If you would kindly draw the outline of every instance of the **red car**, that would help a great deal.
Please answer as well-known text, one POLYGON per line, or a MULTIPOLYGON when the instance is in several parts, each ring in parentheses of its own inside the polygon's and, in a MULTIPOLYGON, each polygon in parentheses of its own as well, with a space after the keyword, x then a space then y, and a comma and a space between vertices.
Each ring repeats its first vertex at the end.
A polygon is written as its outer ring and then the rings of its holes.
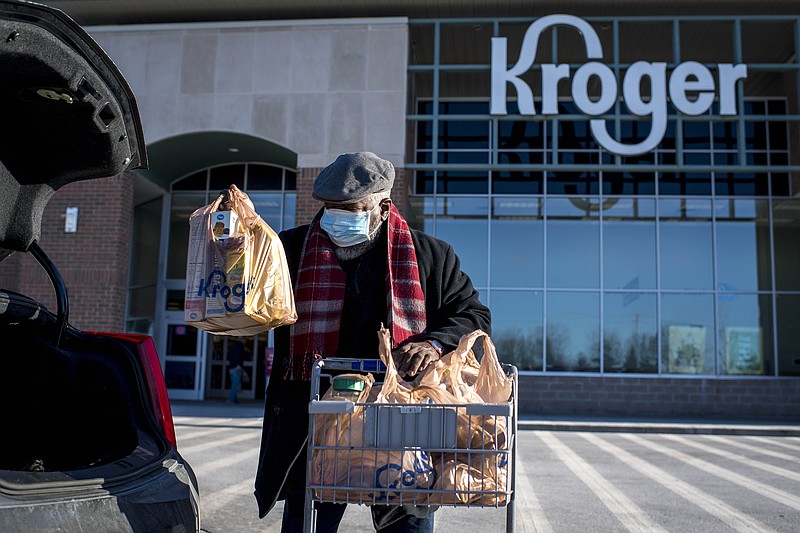
POLYGON ((159 359, 150 336, 83 332, 70 326, 67 286, 39 243, 43 210, 56 189, 73 181, 118 175, 124 171, 147 166, 144 141, 134 97, 126 81, 102 49, 73 21, 59 10, 36 4, 0 0, 0 261, 15 253, 31 253, 48 274, 56 293, 57 309, 49 310, 23 294, 0 290, 0 399, 3 434, 0 440, 0 532, 199 531, 198 486, 193 472, 177 451, 171 412, 159 359))

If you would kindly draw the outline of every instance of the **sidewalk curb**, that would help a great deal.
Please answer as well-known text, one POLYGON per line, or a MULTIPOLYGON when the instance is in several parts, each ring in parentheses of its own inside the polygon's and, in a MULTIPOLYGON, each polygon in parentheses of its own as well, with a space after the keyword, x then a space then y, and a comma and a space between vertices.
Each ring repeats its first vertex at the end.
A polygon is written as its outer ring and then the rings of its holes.
POLYGON ((800 426, 786 425, 778 425, 694 424, 662 423, 644 422, 598 422, 522 420, 518 420, 518 429, 528 431, 556 431, 589 432, 638 433, 717 435, 769 436, 800 437, 800 426))

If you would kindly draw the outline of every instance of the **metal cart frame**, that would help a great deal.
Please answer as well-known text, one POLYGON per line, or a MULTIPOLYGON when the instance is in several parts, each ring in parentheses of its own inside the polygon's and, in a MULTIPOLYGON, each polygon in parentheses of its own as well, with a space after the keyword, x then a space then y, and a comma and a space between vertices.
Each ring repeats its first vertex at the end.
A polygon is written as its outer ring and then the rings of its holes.
POLYGON ((386 368, 378 359, 327 358, 314 363, 311 376, 304 527, 305 533, 313 533, 316 528, 316 502, 392 505, 429 505, 463 507, 506 507, 506 533, 513 533, 515 526, 515 490, 518 389, 517 368, 510 365, 502 365, 507 375, 512 378, 512 397, 507 404, 398 404, 324 400, 320 398, 320 382, 342 372, 383 374, 386 368), (462 469, 474 476, 466 479, 479 481, 465 490, 435 488, 434 481, 448 467, 454 480, 462 469), (321 436, 332 430, 341 437, 344 431, 350 431, 348 439, 326 444, 314 441, 319 424, 323 424, 321 436), (484 437, 475 440, 478 446, 457 447, 458 438, 464 443, 464 431, 471 436, 475 430, 484 437), (413 459, 414 468, 404 470, 405 458, 413 459), (362 462, 369 462, 374 468, 360 468, 362 462), (422 487, 415 484, 419 477, 423 480, 422 487), (386 472, 393 466, 397 471, 386 472), (371 479, 365 479, 365 470, 371 479))

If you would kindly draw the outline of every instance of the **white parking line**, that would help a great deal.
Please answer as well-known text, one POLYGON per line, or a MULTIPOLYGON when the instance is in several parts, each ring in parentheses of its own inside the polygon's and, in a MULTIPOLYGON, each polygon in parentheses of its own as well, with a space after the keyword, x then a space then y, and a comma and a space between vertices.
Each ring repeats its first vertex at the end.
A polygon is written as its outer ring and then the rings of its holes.
POLYGON ((630 532, 667 532, 638 506, 571 449, 559 440, 550 432, 536 432, 537 435, 556 455, 602 502, 624 526, 630 532))
POLYGON ((235 499, 241 497, 247 497, 254 498, 253 494, 254 488, 254 480, 247 479, 239 483, 229 486, 217 491, 203 494, 203 502, 201 509, 204 514, 211 514, 226 506, 235 499))
POLYGON ((798 463, 800 463, 800 458, 795 455, 791 455, 766 449, 762 447, 747 444, 736 439, 727 439, 717 436, 706 436, 707 439, 725 444, 729 444, 736 447, 750 451, 753 451, 765 455, 787 461, 798 463))
POLYGON ((653 480, 692 504, 697 506, 727 524, 734 529, 741 532, 775 532, 763 523, 743 513, 722 501, 700 490, 621 448, 598 437, 594 434, 581 432, 577 434, 618 459, 630 467, 653 480))
POLYGON ((746 438, 750 440, 760 442, 771 445, 792 450, 800 454, 800 437, 775 437, 771 438, 756 436, 747 436, 746 438))
POLYGON ((259 451, 258 446, 232 455, 228 455, 216 460, 196 466, 194 470, 198 478, 210 475, 213 472, 220 469, 225 468, 240 462, 248 460, 252 461, 255 463, 258 457, 259 451))
POLYGON ((683 445, 687 446, 723 457, 757 469, 763 470, 770 473, 800 482, 800 473, 756 460, 724 450, 703 444, 692 439, 676 435, 663 435, 664 438, 675 441, 683 445))
POLYGON ((621 434, 622 437, 640 445, 688 464, 703 471, 731 482, 796 510, 800 510, 800 498, 785 491, 770 486, 753 479, 731 471, 681 452, 632 434, 621 434))
POLYGON ((235 443, 249 440, 260 441, 261 434, 255 431, 249 431, 244 433, 239 433, 233 436, 224 439, 212 438, 205 442, 181 448, 180 446, 178 451, 182 454, 190 454, 195 453, 209 449, 226 446, 235 443))
POLYGON ((515 507, 514 511, 515 515, 515 524, 521 532, 549 533, 553 532, 552 526, 546 517, 530 480, 532 476, 529 476, 524 466, 525 462, 521 457, 518 449, 515 467, 515 507))

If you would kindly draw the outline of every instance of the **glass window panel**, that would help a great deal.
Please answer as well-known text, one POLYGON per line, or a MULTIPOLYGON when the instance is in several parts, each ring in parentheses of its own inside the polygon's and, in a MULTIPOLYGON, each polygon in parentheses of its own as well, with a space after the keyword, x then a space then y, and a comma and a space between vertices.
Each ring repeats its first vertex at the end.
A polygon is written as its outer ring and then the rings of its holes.
POLYGON ((656 245, 655 200, 620 198, 608 198, 605 203, 615 202, 604 210, 603 241, 604 287, 616 289, 656 289, 656 245))
POLYGON ((659 193, 665 195, 711 195, 712 191, 712 186, 711 173, 680 173, 662 172, 659 176, 659 193))
POLYGON ((717 173, 715 176, 715 191, 717 195, 759 196, 767 196, 769 193, 769 178, 767 173, 759 173, 745 172, 743 173, 717 173))
POLYGON ((718 295, 718 334, 719 368, 721 374, 739 374, 770 375, 774 374, 772 307, 772 299, 769 295, 741 294, 730 293, 718 295))
POLYGON ((205 191, 207 187, 207 180, 208 170, 202 170, 173 183, 172 186, 172 190, 198 190, 205 191))
POLYGON ((288 192, 284 194, 284 216, 282 225, 280 229, 282 230, 295 227, 296 223, 296 193, 292 192, 288 192))
POLYGON ((492 291, 492 339, 496 347, 498 355, 502 362, 515 365, 520 370, 542 370, 543 330, 543 293, 539 291, 492 291))
POLYGON ((791 194, 790 178, 789 174, 783 173, 773 173, 771 176, 772 196, 790 196, 791 194))
POLYGON ((167 264, 167 278, 178 279, 184 279, 186 274, 186 266, 188 249, 189 227, 189 217, 197 209, 207 204, 205 192, 201 193, 172 193, 169 229, 169 240, 167 264))
POLYGON ((547 312, 546 365, 548 371, 577 371, 600 372, 600 340, 599 293, 565 292, 549 292, 547 298, 547 312))
POLYGON ((136 288, 129 290, 128 313, 128 317, 153 317, 155 312, 155 308, 156 286, 149 286, 136 288))
POLYGON ((295 172, 287 171, 285 173, 285 184, 284 189, 288 191, 292 191, 296 190, 296 178, 297 174, 295 172))
POLYGON ((522 287, 537 288, 543 286, 543 229, 544 225, 541 213, 541 200, 537 198, 513 197, 513 198, 493 198, 493 218, 491 228, 491 286, 496 287, 522 287))
POLYGON ((146 318, 142 319, 130 320, 126 322, 126 333, 140 334, 152 336, 154 335, 154 324, 152 318, 146 318))
POLYGON ((540 165, 544 163, 544 152, 540 151, 498 151, 498 163, 502 165, 540 165))
POLYGON ((185 304, 185 290, 166 290, 166 305, 165 307, 167 311, 183 311, 185 304))
POLYGON ((245 164, 235 164, 217 167, 210 169, 209 185, 209 189, 215 198, 219 191, 225 189, 229 188, 231 184, 235 184, 239 189, 244 189, 245 164))
POLYGON ((283 173, 283 169, 274 166, 254 164, 248 165, 247 184, 247 190, 282 190, 283 173))
POLYGON ((586 120, 570 121, 564 120, 558 120, 557 124, 558 146, 559 150, 593 150, 597 151, 599 147, 589 129, 589 122, 586 120))
POLYGON ((770 149, 775 150, 786 150, 788 145, 788 122, 773 121, 768 123, 769 133, 770 149))
POLYGON ((706 149, 710 148, 711 134, 710 123, 706 122, 690 121, 683 121, 683 145, 685 149, 706 149))
POLYGON ((198 330, 194 327, 182 324, 171 324, 168 326, 166 356, 197 356, 197 346, 198 330))
POLYGON ((462 194, 486 194, 488 191, 488 172, 448 171, 441 171, 437 173, 437 188, 439 193, 462 194))
POLYGON ((800 314, 800 295, 787 295, 781 294, 776 296, 778 348, 778 373, 782 376, 800 376, 800 330, 797 326, 797 318, 800 314))
POLYGON ((547 211, 549 219, 546 226, 547 238, 547 286, 562 288, 599 288, 599 224, 597 220, 598 203, 582 199, 548 198, 547 203, 547 211))
POLYGON ((165 366, 165 380, 168 389, 194 389, 195 379, 195 362, 166 361, 165 366))
POLYGON ((435 184, 434 172, 430 171, 415 171, 414 175, 415 193, 418 194, 430 194, 434 193, 434 182, 435 184))
POLYGON ((717 281, 718 289, 722 291, 747 290, 771 290, 769 216, 768 202, 764 200, 736 199, 726 200, 716 200, 716 247, 717 281))
POLYGON ((711 201, 703 200, 663 200, 659 203, 660 219, 659 225, 660 237, 660 272, 662 289, 713 289, 712 228, 710 217, 711 201))
POLYGON ((487 286, 488 254, 488 198, 467 198, 447 197, 445 201, 445 213, 436 219, 436 236, 452 245, 461 260, 461 269, 468 274, 476 287, 483 287, 487 286))
POLYGON ((628 293, 605 293, 604 298, 604 372, 653 373, 658 372, 658 334, 656 310, 657 306, 656 295, 651 293, 630 292, 628 293))
POLYGON ((489 121, 469 121, 447 120, 440 120, 438 132, 439 137, 438 144, 439 148, 446 149, 489 149, 489 121))
POLYGON ((163 199, 158 199, 136 206, 134 210, 133 244, 131 266, 130 285, 136 286, 156 283, 158 275, 158 270, 152 266, 157 265, 160 251, 161 225, 163 199))
POLYGON ((726 121, 724 122, 715 122, 712 124, 713 132, 713 144, 715 149, 730 150, 737 150, 737 132, 738 122, 732 121, 726 121))
POLYGON ((500 149, 543 149, 544 145, 546 126, 545 122, 519 120, 513 121, 502 120, 498 122, 498 145, 500 149))
POLYGON ((776 289, 783 291, 800 291, 800 241, 800 200, 775 200, 773 204, 773 214, 774 236, 776 289))
POLYGON ((655 194, 655 183, 656 181, 654 173, 625 172, 604 172, 602 175, 602 190, 604 195, 630 194, 639 195, 651 195, 655 194))
POLYGON ((254 205, 256 211, 269 226, 275 231, 280 231, 282 220, 281 205, 282 193, 250 193, 249 196, 254 205))
POLYGON ((543 190, 543 172, 514 171, 492 172, 492 189, 495 194, 541 194, 543 190))
POLYGON ((599 194, 599 173, 595 172, 551 172, 547 172, 547 191, 551 194, 599 194))
POLYGON ((711 294, 663 294, 661 298, 662 374, 715 374, 714 351, 714 321, 713 298, 711 294))

